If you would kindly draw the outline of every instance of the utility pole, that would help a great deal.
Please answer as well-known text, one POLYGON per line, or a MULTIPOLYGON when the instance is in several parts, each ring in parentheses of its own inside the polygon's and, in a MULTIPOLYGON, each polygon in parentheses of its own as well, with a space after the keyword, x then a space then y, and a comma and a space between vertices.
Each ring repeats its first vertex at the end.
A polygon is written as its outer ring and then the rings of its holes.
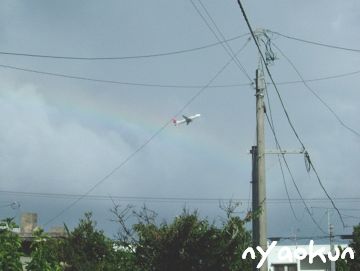
MULTIPOLYGON (((264 99, 265 82, 262 67, 261 69, 260 60, 258 69, 256 71, 256 113, 256 146, 252 146, 253 168, 253 201, 252 208, 256 215, 253 219, 253 247, 260 246, 264 251, 267 250, 267 222, 266 199, 265 167, 265 148, 264 125, 264 116, 265 110, 263 98, 264 99)), ((267 271, 268 268, 266 260, 260 269, 260 271, 267 271)), ((260 30, 258 34, 261 34, 260 30)), ((253 270, 256 270, 255 266, 253 270)))
MULTIPOLYGON (((335 253, 334 242, 333 237, 334 239, 334 232, 333 234, 334 227, 331 223, 330 220, 330 216, 331 212, 329 208, 327 211, 328 219, 329 236, 330 250, 332 255, 336 254, 335 253)), ((335 261, 330 261, 331 269, 329 270, 334 271, 336 270, 336 268, 335 261)))
MULTIPOLYGON (((257 146, 252 146, 252 148, 250 152, 252 155, 252 209, 254 213, 259 208, 258 191, 258 174, 257 170, 258 166, 257 167, 258 161, 258 155, 257 146)), ((252 224, 252 240, 254 249, 256 248, 255 247, 259 245, 259 220, 257 217, 253 217, 252 224)), ((256 270, 256 267, 257 263, 255 262, 252 270, 256 270)))
MULTIPOLYGON (((294 154, 303 154, 305 150, 272 150, 265 152, 264 113, 265 115, 264 93, 266 88, 262 62, 263 58, 259 51, 258 69, 257 67, 255 80, 256 86, 256 146, 252 146, 250 153, 252 154, 252 210, 254 214, 252 222, 253 246, 254 248, 260 246, 265 252, 267 249, 267 209, 266 190, 265 167, 265 154, 275 154, 279 155, 294 154)), ((264 29, 258 29, 254 31, 255 37, 260 47, 262 43, 261 40, 264 37, 268 39, 264 33, 264 29)), ((259 271, 268 271, 268 264, 266 260, 259 271)), ((274 56, 271 56, 264 61, 274 61, 274 56)), ((253 267, 254 271, 258 270, 255 263, 253 267)))

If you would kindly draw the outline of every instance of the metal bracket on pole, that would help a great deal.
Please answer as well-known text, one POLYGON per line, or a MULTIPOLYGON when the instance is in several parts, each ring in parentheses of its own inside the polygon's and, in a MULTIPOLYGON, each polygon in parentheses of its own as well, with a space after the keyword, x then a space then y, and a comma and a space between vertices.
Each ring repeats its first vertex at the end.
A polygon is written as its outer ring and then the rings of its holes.
MULTIPOLYGON (((304 154, 305 152, 305 150, 301 149, 303 150, 280 150, 282 151, 278 150, 266 150, 264 154, 285 154, 283 155, 288 154, 304 154)), ((252 151, 248 151, 247 154, 252 154, 252 151)))
POLYGON ((301 149, 302 150, 269 150, 265 151, 265 154, 304 154, 305 150, 301 149))

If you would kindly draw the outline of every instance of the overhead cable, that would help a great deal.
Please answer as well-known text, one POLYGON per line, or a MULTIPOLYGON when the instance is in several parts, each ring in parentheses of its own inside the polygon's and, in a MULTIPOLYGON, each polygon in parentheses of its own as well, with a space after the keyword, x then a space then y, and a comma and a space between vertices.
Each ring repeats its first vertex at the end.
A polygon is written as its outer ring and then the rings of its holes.
POLYGON ((321 102, 343 127, 355 135, 359 137, 360 137, 360 133, 353 128, 346 124, 342 119, 335 111, 324 99, 320 97, 318 93, 308 84, 307 83, 302 75, 291 59, 274 43, 273 44, 274 46, 287 61, 297 74, 306 88, 321 102))
POLYGON ((0 55, 19 56, 23 57, 40 58, 56 59, 69 60, 85 60, 89 61, 104 60, 130 60, 148 58, 160 57, 180 54, 192 52, 201 50, 217 46, 227 42, 233 41, 249 35, 249 33, 244 33, 246 34, 239 35, 232 38, 201 46, 188 49, 184 49, 165 52, 148 54, 141 55, 123 56, 115 56, 93 57, 88 57, 66 56, 56 55, 36 54, 17 52, 0 51, 0 55))
MULTIPOLYGON (((119 165, 114 168, 107 174, 103 177, 98 180, 95 184, 82 195, 76 199, 64 208, 44 224, 45 226, 51 223, 70 209, 74 206, 86 196, 96 189, 97 187, 108 179, 124 166, 134 157, 140 152, 151 142, 169 126, 173 121, 169 118, 164 124, 143 143, 124 159, 119 165)), ((212 84, 222 72, 226 69, 229 64, 233 61, 234 57, 227 61, 225 65, 223 65, 219 71, 213 76, 205 86, 200 89, 193 95, 191 97, 174 115, 174 117, 178 117, 190 104, 206 90, 208 86, 212 84)), ((237 52, 236 54, 240 53, 244 49, 248 43, 248 40, 237 52)))
MULTIPOLYGON (((139 196, 119 195, 112 195, 111 197, 116 200, 133 201, 167 201, 184 202, 188 201, 199 202, 201 201, 206 202, 231 201, 229 200, 238 201, 246 201, 251 200, 251 197, 244 198, 234 197, 233 198, 227 197, 172 197, 168 196, 168 197, 137 195, 139 196)), ((82 194, 66 193, 40 192, 23 191, 7 190, 0 190, 0 194, 4 195, 20 197, 40 198, 61 199, 70 199, 79 198, 82 194)), ((302 202, 302 200, 307 202, 311 202, 322 203, 328 201, 328 198, 324 197, 320 198, 291 198, 290 196, 290 201, 296 203, 302 202)), ((84 199, 91 200, 110 200, 109 195, 95 194, 89 194, 85 196, 84 195, 84 199)), ((339 197, 333 199, 338 202, 347 203, 360 202, 360 197, 339 197)), ((287 204, 289 198, 268 198, 266 201, 275 204, 287 204)), ((352 210, 356 211, 360 210, 360 209, 354 209, 340 208, 338 209, 348 211, 352 210)), ((323 209, 328 209, 332 207, 321 207, 323 209)), ((11 204, 5 204, 7 206, 11 206, 11 204)), ((321 208, 319 207, 315 207, 311 206, 313 208, 321 208)), ((17 203, 15 200, 12 204, 17 203)))
MULTIPOLYGON (((264 62, 267 73, 275 89, 287 119, 289 124, 293 131, 296 137, 304 150, 306 150, 304 143, 303 143, 298 134, 291 120, 284 103, 276 84, 273 78, 264 56, 259 45, 251 26, 244 9, 242 4, 240 0, 237 0, 239 6, 250 32, 256 46, 263 62, 264 62)), ((325 188, 313 164, 309 158, 309 162, 311 167, 315 173, 318 181, 320 185, 327 197, 328 197, 334 208, 337 212, 344 228, 345 228, 345 223, 340 212, 332 199, 325 188)))
MULTIPOLYGON (((290 208, 295 219, 295 220, 299 222, 300 221, 298 217, 297 216, 290 198, 290 196, 287 185, 284 172, 283 167, 280 156, 280 154, 277 154, 277 156, 281 173, 282 178, 285 190, 289 204, 290 208)), ((274 139, 277 147, 280 151, 281 153, 281 148, 279 144, 277 144, 278 141, 276 137, 275 127, 273 119, 272 112, 269 95, 267 87, 267 85, 265 82, 265 92, 267 100, 267 108, 269 112, 270 120, 268 118, 269 124, 270 124, 274 134, 274 139)), ((263 65, 263 62, 261 62, 261 65, 263 65)))
POLYGON ((244 67, 239 60, 235 55, 233 50, 232 49, 226 41, 226 39, 207 10, 200 0, 199 2, 212 22, 218 32, 218 35, 216 32, 211 26, 199 9, 195 4, 193 0, 189 0, 194 8, 197 12, 198 14, 218 41, 219 42, 221 42, 221 45, 229 56, 234 58, 234 63, 237 65, 241 72, 243 72, 250 82, 252 83, 252 79, 251 78, 244 67))
MULTIPOLYGON (((131 82, 111 80, 101 79, 82 76, 50 72, 9 65, 0 64, 0 68, 15 70, 23 72, 33 73, 38 74, 49 76, 71 79, 77 80, 94 82, 99 83, 104 83, 120 85, 133 86, 139 87, 162 88, 167 88, 190 89, 198 89, 204 87, 204 85, 189 85, 171 84, 155 83, 131 82)), ((312 82, 333 79, 350 76, 360 74, 360 70, 351 72, 345 73, 329 76, 310 79, 304 80, 307 82, 312 82)), ((245 86, 251 86, 253 83, 241 83, 239 84, 231 84, 211 85, 206 88, 229 88, 245 86)), ((278 82, 277 85, 282 85, 295 84, 304 83, 300 80, 296 80, 294 81, 290 81, 278 82)), ((270 81, 266 84, 272 84, 270 81)))
MULTIPOLYGON (((298 186, 292 173, 289 166, 281 147, 274 129, 269 118, 268 114, 266 112, 266 118, 268 122, 274 137, 276 144, 277 148, 279 149, 285 165, 295 188, 304 206, 312 221, 315 225, 321 232, 326 233, 315 219, 309 208, 306 203, 302 195, 298 186)), ((295 213, 294 211, 294 215, 296 216, 295 213)))
POLYGON ((305 43, 316 45, 329 48, 336 49, 353 52, 360 53, 360 49, 349 48, 340 46, 333 45, 315 41, 312 41, 296 37, 280 33, 280 32, 270 30, 266 30, 266 31, 283 37, 293 40, 299 41, 305 43))

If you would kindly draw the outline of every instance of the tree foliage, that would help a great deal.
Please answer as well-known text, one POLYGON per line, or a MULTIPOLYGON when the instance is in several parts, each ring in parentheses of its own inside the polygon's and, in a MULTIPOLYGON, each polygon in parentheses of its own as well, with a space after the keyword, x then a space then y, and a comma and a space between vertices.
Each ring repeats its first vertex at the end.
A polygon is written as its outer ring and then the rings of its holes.
POLYGON ((37 228, 33 233, 35 238, 31 246, 31 260, 25 268, 29 271, 58 271, 63 270, 62 266, 60 265, 60 261, 58 255, 58 251, 60 247, 61 241, 50 237, 44 233, 43 229, 37 228))
POLYGON ((19 237, 16 233, 13 233, 12 229, 16 227, 15 223, 11 219, 7 219, 3 224, 4 228, 0 229, 0 270, 18 271, 22 271, 22 265, 20 261, 21 251, 21 241, 19 237))
POLYGON ((119 236, 119 240, 123 247, 133 250, 135 255, 135 267, 140 270, 145 271, 165 271, 169 270, 176 271, 185 270, 204 271, 202 270, 212 271, 251 270, 251 260, 242 260, 241 256, 243 251, 251 244, 251 237, 249 232, 245 228, 245 221, 234 215, 235 206, 229 206, 226 208, 227 214, 225 221, 211 223, 206 219, 201 218, 196 211, 192 212, 185 210, 170 223, 165 222, 158 224, 155 222, 156 214, 144 206, 140 211, 136 211, 130 205, 123 209, 119 206, 115 206, 113 211, 120 226, 119 236), (127 221, 132 215, 137 219, 137 223, 133 224, 131 228, 127 227, 127 221))
POLYGON ((360 270, 360 224, 356 226, 355 226, 353 230, 353 239, 349 246, 352 248, 355 253, 355 256, 353 260, 351 259, 347 259, 350 269, 350 271, 356 271, 360 270))
MULTIPOLYGON (((336 265, 336 271, 350 271, 350 266, 349 268, 348 260, 346 259, 341 259, 339 256, 339 258, 336 262, 335 267, 336 265)), ((341 246, 338 247, 338 248, 340 252, 340 256, 343 253, 344 249, 343 250, 341 246)))
POLYGON ((84 218, 80 220, 79 224, 71 233, 66 227, 68 235, 61 247, 61 260, 71 267, 66 270, 73 271, 89 271, 87 270, 100 271, 115 270, 114 255, 113 243, 104 235, 103 231, 96 229, 96 222, 92 221, 92 213, 86 213, 84 218))
MULTIPOLYGON (((244 219, 234 215, 237 204, 230 204, 223 208, 226 214, 223 219, 211 222, 207 219, 200 217, 197 211, 190 212, 184 209, 182 213, 169 222, 159 222, 156 213, 150 210, 145 206, 138 210, 131 206, 122 207, 116 204, 112 211, 120 228, 117 240, 110 240, 102 230, 98 230, 90 212, 86 213, 77 226, 71 231, 65 226, 67 233, 65 238, 51 238, 40 229, 36 229, 33 233, 34 240, 31 246, 31 259, 26 268, 30 271, 58 271, 62 270, 71 271, 164 271, 220 271, 251 270, 251 260, 241 258, 243 252, 251 243, 251 235, 245 228, 245 223, 251 220, 251 213, 244 219)), ((21 241, 18 235, 6 228, 0 231, 0 270, 19 271, 23 269, 20 262, 21 250, 21 241)), ((14 223, 9 220, 9 226, 14 227, 14 223)))

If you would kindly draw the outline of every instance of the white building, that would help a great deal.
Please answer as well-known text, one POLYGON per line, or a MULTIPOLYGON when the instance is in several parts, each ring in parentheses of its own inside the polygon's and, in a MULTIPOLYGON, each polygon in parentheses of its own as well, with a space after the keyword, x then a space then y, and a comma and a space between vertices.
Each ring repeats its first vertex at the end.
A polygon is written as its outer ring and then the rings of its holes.
MULTIPOLYGON (((309 251, 309 245, 291 245, 287 246, 283 245, 276 245, 271 252, 268 258, 268 270, 275 271, 330 271, 330 262, 327 256, 330 249, 330 245, 314 245, 314 251, 323 248, 324 250, 323 254, 326 259, 326 264, 318 257, 314 258, 312 265, 309 262, 309 258, 308 256, 303 260, 300 261, 293 258, 292 260, 288 259, 286 260, 282 260, 281 253, 285 250, 281 248, 288 247, 290 250, 292 255, 294 255, 294 251, 298 248, 305 249, 305 251, 309 251)), ((339 246, 343 248, 348 247, 345 245, 340 245, 336 244, 335 247, 339 246)))

